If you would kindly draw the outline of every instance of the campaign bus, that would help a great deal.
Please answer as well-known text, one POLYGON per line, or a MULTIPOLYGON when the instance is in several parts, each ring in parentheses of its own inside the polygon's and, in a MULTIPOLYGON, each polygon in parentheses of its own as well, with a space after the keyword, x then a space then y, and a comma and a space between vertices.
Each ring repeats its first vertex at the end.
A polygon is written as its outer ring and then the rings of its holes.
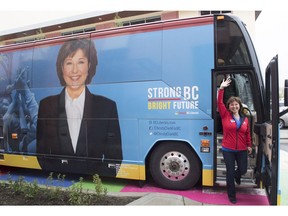
POLYGON ((229 76, 233 82, 224 94, 224 99, 230 95, 239 96, 245 106, 243 112, 249 119, 253 144, 253 153, 248 160, 248 171, 241 181, 253 187, 266 188, 270 204, 275 205, 280 203, 279 175, 279 129, 278 56, 273 57, 266 70, 266 79, 263 78, 251 39, 243 23, 234 15, 218 15, 161 21, 153 23, 102 30, 69 36, 65 36, 0 47, 0 71, 1 119, 0 165, 43 170, 64 173, 75 173, 136 180, 142 182, 150 178, 160 187, 175 190, 189 189, 198 184, 205 186, 221 185, 225 179, 225 169, 221 148, 223 134, 221 122, 217 108, 217 91, 222 80, 229 76))

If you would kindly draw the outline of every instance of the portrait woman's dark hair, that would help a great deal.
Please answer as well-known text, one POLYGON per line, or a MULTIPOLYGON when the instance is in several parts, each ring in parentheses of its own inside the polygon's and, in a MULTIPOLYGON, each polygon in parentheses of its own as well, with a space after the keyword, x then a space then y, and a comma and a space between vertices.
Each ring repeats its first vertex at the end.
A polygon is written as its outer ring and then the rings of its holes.
POLYGON ((85 84, 90 84, 91 81, 96 72, 96 67, 98 63, 97 55, 95 46, 93 42, 92 42, 88 39, 79 38, 77 39, 72 39, 65 42, 60 49, 58 53, 56 65, 58 77, 62 86, 65 86, 66 84, 63 77, 63 71, 62 71, 64 60, 68 57, 73 57, 75 54, 77 50, 81 49, 86 57, 88 58, 89 67, 87 79, 86 78, 85 84))

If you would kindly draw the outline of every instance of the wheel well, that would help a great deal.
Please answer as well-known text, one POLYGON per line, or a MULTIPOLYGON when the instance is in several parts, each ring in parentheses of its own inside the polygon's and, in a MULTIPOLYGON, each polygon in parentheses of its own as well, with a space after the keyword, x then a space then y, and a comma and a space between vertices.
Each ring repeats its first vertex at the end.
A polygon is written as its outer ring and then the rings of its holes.
POLYGON ((150 166, 149 161, 153 151, 154 151, 154 149, 160 145, 164 145, 162 144, 169 142, 179 143, 179 145, 185 145, 189 147, 197 157, 199 161, 201 166, 201 171, 202 169, 202 165, 203 165, 201 160, 198 155, 189 143, 184 141, 167 140, 163 141, 159 141, 155 143, 148 153, 145 159, 146 175, 147 178, 151 176, 150 175, 149 166, 150 166))

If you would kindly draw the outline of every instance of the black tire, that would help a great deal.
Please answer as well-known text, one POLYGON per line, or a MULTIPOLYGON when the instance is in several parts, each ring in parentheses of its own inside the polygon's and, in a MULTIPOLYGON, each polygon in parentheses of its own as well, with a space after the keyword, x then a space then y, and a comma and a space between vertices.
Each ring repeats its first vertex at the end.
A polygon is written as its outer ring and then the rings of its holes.
POLYGON ((163 188, 175 190, 184 190, 192 188, 199 180, 201 176, 201 163, 193 150, 183 143, 179 142, 164 142, 156 147, 153 151, 149 161, 149 166, 151 175, 153 179, 156 184, 163 188))

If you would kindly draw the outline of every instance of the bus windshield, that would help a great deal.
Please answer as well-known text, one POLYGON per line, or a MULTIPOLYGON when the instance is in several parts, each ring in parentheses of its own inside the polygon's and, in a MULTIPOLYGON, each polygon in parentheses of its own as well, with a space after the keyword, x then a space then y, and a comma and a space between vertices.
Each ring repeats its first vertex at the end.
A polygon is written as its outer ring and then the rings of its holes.
POLYGON ((229 17, 225 17, 225 19, 221 19, 221 15, 220 18, 217 18, 216 27, 216 40, 217 48, 216 46, 217 52, 217 66, 221 66, 242 65, 251 65, 251 61, 246 43, 245 44, 243 33, 239 28, 235 21, 229 19, 229 17))

